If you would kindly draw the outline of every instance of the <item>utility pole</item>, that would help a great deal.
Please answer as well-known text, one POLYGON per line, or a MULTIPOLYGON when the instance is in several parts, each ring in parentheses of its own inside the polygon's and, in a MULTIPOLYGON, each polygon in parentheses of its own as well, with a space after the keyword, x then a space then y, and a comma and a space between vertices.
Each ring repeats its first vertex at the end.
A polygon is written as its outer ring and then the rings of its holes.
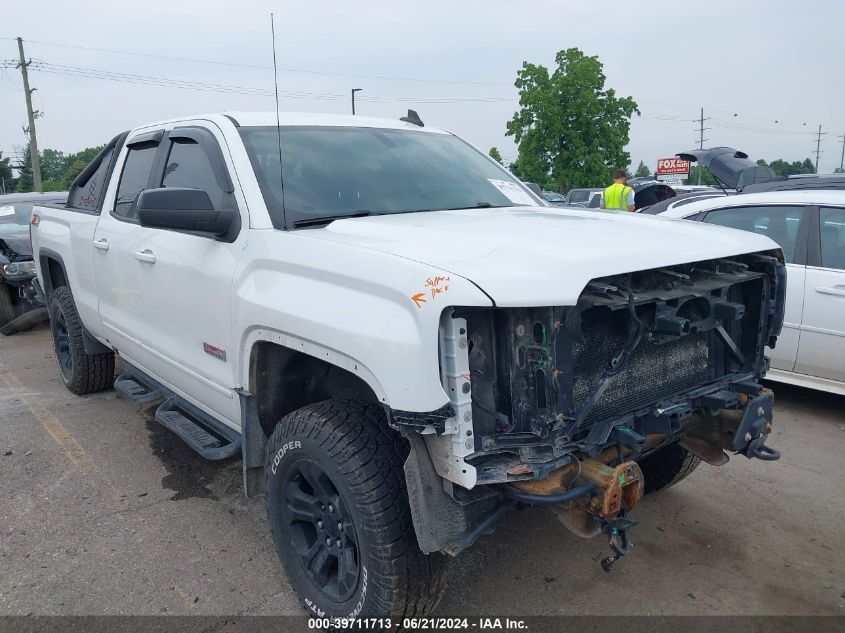
MULTIPOLYGON (((703 149, 704 140, 704 131, 711 128, 704 128, 704 122, 710 118, 704 118, 704 111, 702 106, 700 111, 699 128, 698 127, 699 135, 699 149, 703 149)), ((697 184, 701 186, 701 177, 702 167, 699 165, 697 168, 697 184)))
POLYGON ((827 134, 826 132, 822 133, 822 126, 823 125, 819 124, 817 136, 817 147, 815 153, 816 157, 815 166, 815 173, 818 174, 819 158, 821 153, 820 148, 821 138, 823 134, 827 134))
POLYGON ((844 133, 836 138, 842 139, 842 152, 839 172, 841 173, 845 172, 845 133, 844 133))
POLYGON ((41 176, 40 159, 38 151, 35 122, 36 114, 33 110, 31 96, 34 89, 30 89, 29 84, 27 68, 31 62, 26 62, 24 52, 22 38, 18 37, 17 39, 20 61, 18 66, 22 74, 29 126, 28 131, 34 189, 37 193, 43 191, 41 176))
POLYGON ((354 115, 356 114, 355 109, 355 93, 364 90, 360 88, 354 88, 352 89, 351 90, 351 96, 352 114, 354 115))

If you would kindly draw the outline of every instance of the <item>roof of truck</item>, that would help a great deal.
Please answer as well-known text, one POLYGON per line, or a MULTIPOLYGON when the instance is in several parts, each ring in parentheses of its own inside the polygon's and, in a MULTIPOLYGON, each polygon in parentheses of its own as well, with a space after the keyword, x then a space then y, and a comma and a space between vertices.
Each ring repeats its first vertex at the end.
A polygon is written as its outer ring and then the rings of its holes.
MULTIPOLYGON (((282 126, 322 126, 345 127, 359 127, 399 129, 445 134, 450 133, 442 129, 428 126, 421 127, 417 125, 399 120, 399 115, 394 119, 353 115, 325 113, 285 112, 279 111, 278 123, 282 126)), ((143 125, 137 129, 153 127, 192 120, 209 120, 218 121, 224 117, 240 126, 248 127, 259 126, 275 126, 277 122, 275 111, 265 112, 228 112, 185 116, 143 125)))

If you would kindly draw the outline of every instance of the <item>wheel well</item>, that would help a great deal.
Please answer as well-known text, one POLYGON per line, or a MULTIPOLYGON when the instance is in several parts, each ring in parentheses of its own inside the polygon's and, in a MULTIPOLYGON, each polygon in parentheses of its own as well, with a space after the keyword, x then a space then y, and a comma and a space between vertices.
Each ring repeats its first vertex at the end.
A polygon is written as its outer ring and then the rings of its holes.
POLYGON ((299 351, 268 342, 259 342, 252 348, 250 360, 250 392, 255 395, 258 418, 265 435, 269 437, 278 421, 291 412, 310 404, 333 398, 349 398, 378 403, 378 399, 372 388, 360 377, 347 370, 299 351))
POLYGON ((67 278, 62 264, 56 259, 45 255, 42 259, 42 270, 45 276, 44 282, 45 286, 44 288, 45 294, 49 297, 54 289, 68 285, 67 278))

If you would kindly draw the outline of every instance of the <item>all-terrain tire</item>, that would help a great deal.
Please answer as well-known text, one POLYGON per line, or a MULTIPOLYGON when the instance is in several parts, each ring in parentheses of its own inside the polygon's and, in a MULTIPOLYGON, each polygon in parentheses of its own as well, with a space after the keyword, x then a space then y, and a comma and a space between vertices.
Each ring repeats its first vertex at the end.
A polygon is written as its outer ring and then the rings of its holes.
POLYGON ((115 358, 113 352, 93 354, 86 353, 83 341, 83 327, 76 308, 71 291, 67 286, 61 286, 52 293, 49 311, 54 350, 61 377, 66 387, 73 393, 79 395, 105 390, 113 386, 114 378, 115 358))
POLYGON ((688 451, 676 442, 659 450, 652 454, 645 457, 638 462, 644 477, 644 493, 648 494, 675 485, 694 471, 700 463, 701 459, 688 451))
POLYGON ((4 326, 13 320, 17 315, 14 304, 12 300, 11 291, 10 287, 6 284, 0 283, 0 327, 4 326))
POLYGON ((277 552, 289 579, 305 609, 315 616, 333 618, 356 617, 393 618, 394 626, 405 617, 418 617, 430 614, 439 601, 445 587, 443 554, 424 554, 418 546, 411 517, 403 468, 409 449, 406 440, 389 429, 382 407, 358 401, 329 400, 307 406, 284 417, 271 435, 265 474, 268 516, 277 552), (333 551, 327 554, 316 552, 316 548, 333 551), (357 570, 354 582, 351 570, 357 570))

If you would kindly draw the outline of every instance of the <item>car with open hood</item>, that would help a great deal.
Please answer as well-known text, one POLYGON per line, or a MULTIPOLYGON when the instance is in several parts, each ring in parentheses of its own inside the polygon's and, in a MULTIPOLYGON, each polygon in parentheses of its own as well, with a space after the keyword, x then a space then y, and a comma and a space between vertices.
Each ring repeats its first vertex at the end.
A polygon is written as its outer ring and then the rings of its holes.
POLYGON ((37 286, 32 283, 36 276, 30 239, 30 219, 33 206, 37 204, 63 204, 67 198, 67 192, 54 192, 42 193, 32 192, 0 195, 0 334, 9 335, 31 328, 36 323, 46 320, 47 314, 43 298, 37 286))

